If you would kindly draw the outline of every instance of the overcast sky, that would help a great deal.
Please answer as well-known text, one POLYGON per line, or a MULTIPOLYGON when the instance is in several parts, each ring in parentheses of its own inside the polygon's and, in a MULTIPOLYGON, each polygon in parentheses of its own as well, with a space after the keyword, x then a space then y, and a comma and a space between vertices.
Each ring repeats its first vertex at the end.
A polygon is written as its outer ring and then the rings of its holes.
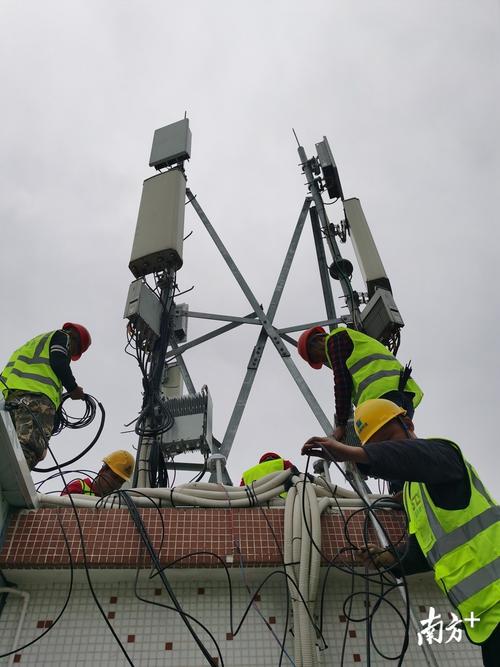
MULTIPOLYGON (((498 295, 499 273, 497 213, 499 201, 499 4, 493 0, 444 0, 344 2, 337 0, 297 1, 212 2, 26 1, 4 0, 0 9, 0 72, 2 93, 0 171, 2 238, 0 351, 4 364, 14 349, 34 335, 60 327, 67 319, 83 323, 92 331, 93 347, 73 368, 78 383, 104 403, 108 417, 101 441, 80 465, 98 470, 100 459, 111 450, 136 446, 134 434, 120 435, 124 423, 136 417, 141 403, 140 375, 134 360, 125 355, 124 303, 132 276, 128 267, 143 179, 155 173, 147 165, 154 130, 188 115, 193 133, 192 157, 187 167, 188 183, 260 301, 267 306, 306 193, 291 127, 295 129, 309 156, 325 134, 337 160, 345 197, 360 197, 405 323, 399 359, 413 361, 414 376, 426 393, 414 419, 419 436, 442 435, 458 442, 496 498, 500 498, 498 295)), ((322 432, 274 349, 269 344, 229 460, 229 471, 234 481, 269 448, 301 465, 300 447, 308 437, 322 432)), ((187 208, 185 230, 194 232, 184 245, 184 267, 177 273, 180 289, 196 288, 185 297, 192 310, 244 315, 251 309, 193 211, 187 208)), ((207 384, 214 400, 214 435, 222 438, 259 329, 247 326, 184 355, 197 388, 207 384)), ((307 224, 275 322, 281 327, 325 317, 310 228, 307 224)), ((291 353, 328 415, 333 418, 333 382, 330 371, 313 371, 291 353)), ((92 428, 52 439, 55 453, 63 461, 84 447, 94 435, 92 428)), ((190 338, 217 325, 191 319, 190 338)), ((331 221, 340 222, 342 207, 330 206, 331 221)), ((358 270, 353 278, 354 289, 364 290, 358 270)))

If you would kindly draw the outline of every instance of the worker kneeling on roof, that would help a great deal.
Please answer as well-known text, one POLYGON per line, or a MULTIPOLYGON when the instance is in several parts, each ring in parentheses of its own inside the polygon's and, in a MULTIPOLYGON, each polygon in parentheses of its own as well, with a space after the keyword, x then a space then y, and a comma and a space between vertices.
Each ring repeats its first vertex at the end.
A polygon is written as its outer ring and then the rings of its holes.
POLYGON ((46 457, 48 441, 52 433, 56 411, 61 403, 63 386, 73 400, 83 400, 85 395, 82 387, 78 386, 70 367, 70 362, 78 360, 91 344, 90 332, 82 325, 67 321, 60 329, 39 335, 27 342, 13 353, 0 376, 0 381, 5 400, 13 405, 11 416, 16 430, 17 436, 30 470, 46 457))
MULTIPOLYGON (((267 452, 261 456, 258 464, 245 471, 240 482, 240 486, 251 486, 252 483, 272 473, 288 469, 294 469, 296 474, 300 473, 291 462, 282 458, 279 454, 272 452, 267 452)), ((280 495, 285 498, 286 492, 280 495)))
POLYGON ((355 329, 340 327, 328 333, 319 325, 302 333, 298 341, 298 353, 313 369, 319 369, 325 364, 333 370, 335 390, 335 430, 333 434, 336 440, 342 440, 345 435, 346 426, 351 410, 351 404, 358 405, 369 399, 386 398, 403 407, 411 418, 423 395, 422 390, 410 376, 412 368, 404 368, 381 342, 355 329))
POLYGON ((61 493, 61 495, 74 494, 80 494, 100 496, 104 496, 120 489, 124 482, 129 480, 132 474, 134 466, 134 457, 128 452, 124 450, 118 450, 106 456, 103 460, 104 464, 101 468, 94 480, 87 478, 74 480, 67 485, 61 493))
POLYGON ((302 454, 340 461, 355 461, 363 474, 384 479, 398 477, 404 480, 403 496, 405 509, 409 520, 409 548, 406 556, 403 550, 398 560, 393 552, 369 545, 364 557, 373 564, 390 567, 397 576, 433 569, 436 582, 463 618, 465 631, 472 642, 481 644, 484 665, 488 667, 498 666, 500 653, 500 508, 486 490, 473 467, 464 458, 458 444, 443 438, 421 439, 416 436, 413 423, 400 406, 383 399, 367 400, 357 407, 354 414, 355 428, 363 447, 346 445, 332 438, 311 437, 302 448, 302 454), (472 612, 475 623, 466 623, 472 612))

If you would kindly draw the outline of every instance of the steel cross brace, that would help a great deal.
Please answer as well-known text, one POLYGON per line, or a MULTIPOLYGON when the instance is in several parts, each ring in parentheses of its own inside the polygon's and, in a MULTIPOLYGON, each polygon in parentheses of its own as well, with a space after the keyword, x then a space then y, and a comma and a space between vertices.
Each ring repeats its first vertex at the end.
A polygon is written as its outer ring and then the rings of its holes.
POLYGON ((271 340, 304 397, 323 429, 325 433, 331 433, 333 427, 291 358, 288 349, 284 343, 279 332, 272 325, 281 297, 311 203, 311 197, 306 197, 276 284, 267 313, 262 308, 218 235, 205 214, 192 192, 187 187, 186 192, 190 202, 201 220, 253 309, 262 327, 248 364, 246 373, 222 442, 220 453, 227 458, 230 451, 259 366, 263 351, 268 338, 271 340))

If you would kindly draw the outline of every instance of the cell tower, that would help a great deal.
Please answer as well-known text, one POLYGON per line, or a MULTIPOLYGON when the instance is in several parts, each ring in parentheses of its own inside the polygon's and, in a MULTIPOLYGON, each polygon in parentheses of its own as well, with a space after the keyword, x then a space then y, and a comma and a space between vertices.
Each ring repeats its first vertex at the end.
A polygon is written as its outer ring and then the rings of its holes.
MULTIPOLYGON (((134 427, 139 437, 138 462, 134 486, 166 486, 169 469, 211 471, 211 481, 230 483, 226 464, 268 340, 273 345, 325 433, 331 433, 333 428, 291 357, 289 346, 298 344, 291 334, 316 325, 328 326, 331 330, 342 323, 369 334, 396 352, 403 321, 393 299, 389 281, 358 199, 344 199, 338 172, 327 138, 316 144, 316 156, 308 158, 304 148, 299 145, 298 152, 308 191, 303 204, 268 309, 262 307, 201 206, 197 197, 186 185, 184 165, 191 153, 191 135, 188 118, 155 131, 149 164, 160 173, 144 181, 131 258, 129 266, 136 279, 130 286, 125 313, 129 323, 129 343, 133 348, 143 375, 143 407, 134 427), (251 312, 244 317, 190 311, 187 303, 176 303, 176 271, 182 267, 185 197, 195 211, 250 304, 251 312), (212 435, 212 405, 207 386, 196 392, 183 356, 186 351, 243 324, 260 324, 259 334, 250 355, 245 376, 223 437, 219 440, 212 435), (278 307, 306 220, 310 217, 326 314, 325 320, 280 328, 274 324, 278 307), (228 322, 209 333, 187 342, 187 323, 190 316, 228 322), (340 253, 339 243, 352 242, 366 291, 354 291, 351 282, 354 265, 340 253), (344 217, 338 224, 330 222, 323 200, 325 196, 342 204, 344 217), (347 316, 337 317, 331 281, 339 284, 348 312, 347 316), (193 463, 179 460, 179 454, 196 451, 202 454, 203 461, 193 463), (188 393, 182 394, 184 382, 188 393)), ((350 470, 352 482, 359 488, 367 489, 355 470, 350 470)), ((348 432, 348 443, 357 444, 352 425, 348 432)))

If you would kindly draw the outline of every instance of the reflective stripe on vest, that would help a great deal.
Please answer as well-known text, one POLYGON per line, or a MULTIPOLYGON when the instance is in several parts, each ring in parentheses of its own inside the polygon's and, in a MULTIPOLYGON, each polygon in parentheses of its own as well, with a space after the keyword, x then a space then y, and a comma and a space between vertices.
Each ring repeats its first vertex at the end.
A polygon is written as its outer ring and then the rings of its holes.
MULTIPOLYGON (((446 510, 438 507, 433 503, 424 483, 405 482, 404 501, 409 520, 409 531, 414 533, 425 556, 434 570, 436 581, 465 619, 473 611, 475 616, 481 617, 482 622, 472 628, 465 624, 465 630, 473 641, 482 642, 489 636, 500 619, 500 507, 494 503, 472 466, 464 460, 470 482, 471 494, 468 506, 461 510, 446 510)), ((458 445, 449 442, 459 451, 458 445)))
POLYGON ((95 494, 89 485, 83 480, 79 480, 82 486, 82 488, 81 493, 87 495, 95 495, 95 494))
MULTIPOLYGON (((325 349, 327 358, 332 366, 328 350, 328 345, 330 338, 344 331, 349 335, 353 345, 353 349, 345 364, 352 378, 352 402, 357 405, 369 399, 378 398, 390 391, 397 390, 399 385, 400 374, 404 369, 396 358, 378 341, 362 333, 352 329, 342 327, 334 330, 325 337, 325 349)), ((422 398, 423 394, 420 388, 411 377, 407 382, 404 390, 413 393, 413 404, 416 408, 422 398)))
MULTIPOLYGON (((61 402, 62 384, 50 365, 50 341, 55 330, 35 337, 13 353, 9 361, 4 368, 0 377, 9 389, 45 394, 57 408, 61 402)), ((3 393, 7 395, 7 390, 4 386, 3 393)))

